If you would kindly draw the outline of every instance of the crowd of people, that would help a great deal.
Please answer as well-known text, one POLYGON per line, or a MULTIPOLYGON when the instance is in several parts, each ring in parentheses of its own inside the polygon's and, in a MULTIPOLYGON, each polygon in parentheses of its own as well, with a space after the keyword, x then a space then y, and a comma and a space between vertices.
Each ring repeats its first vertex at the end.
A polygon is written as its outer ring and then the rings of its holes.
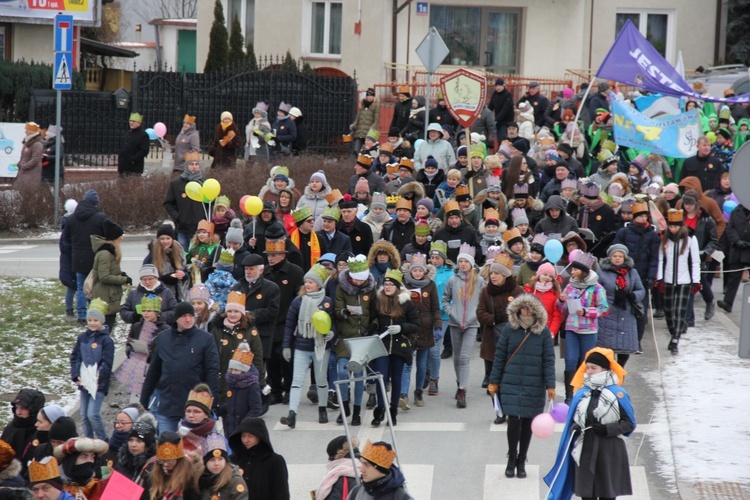
MULTIPOLYGON (((288 498, 286 464, 272 449, 263 416, 270 405, 289 405, 280 423, 294 430, 298 419, 315 419, 299 406, 303 395, 317 406, 317 422, 327 424, 329 409, 338 413, 336 423, 362 426, 363 406, 373 409, 372 427, 428 404, 428 396, 450 395, 460 410, 469 406, 469 369, 478 342, 484 365, 482 388, 501 397, 503 410, 494 424, 508 423, 508 477, 524 478, 533 420, 555 396, 555 380, 561 375, 570 411, 552 483, 589 499, 631 494, 623 440, 636 427, 632 407, 622 385, 629 356, 642 353, 647 322, 665 317, 669 338, 664 347, 677 356, 681 337, 695 324, 694 297, 699 292, 705 303, 704 320, 713 318, 716 304, 730 313, 744 267, 750 263, 750 210, 733 204, 728 172, 732 139, 747 133, 747 117, 735 121, 722 108, 716 121, 704 102, 706 134, 698 140, 697 155, 682 162, 651 153, 618 147, 612 135, 608 82, 598 82, 597 92, 585 100, 568 87, 550 102, 533 82, 515 105, 503 79, 497 79, 480 132, 459 132, 441 97, 433 110, 401 88, 386 142, 378 141, 379 103, 368 89, 352 129, 357 151, 348 185, 331 186, 323 169, 313 173, 304 185, 285 165, 273 166, 259 195, 263 204, 259 215, 247 218, 227 196, 217 198, 209 217, 202 203, 185 196, 187 182, 204 182, 199 153, 192 146, 195 117, 186 116, 172 180, 163 204, 169 217, 149 244, 136 280, 120 271, 122 228, 98 210, 98 194, 91 189, 79 203, 67 201, 62 233, 60 278, 67 287, 66 313, 84 329, 71 353, 71 379, 79 385, 84 439, 66 433, 46 446, 32 422, 50 419, 37 394, 22 392, 14 402, 17 431, 9 442, 20 460, 36 459, 20 473, 26 481, 76 493, 98 475, 80 465, 78 457, 101 458, 145 489, 143 498, 208 498, 220 492, 254 491, 253 498, 288 498), (368 373, 382 373, 390 395, 369 381, 343 385, 339 402, 334 383, 349 379, 347 339, 380 334, 388 354, 369 362, 368 373), (111 375, 127 386, 134 404, 120 413, 109 437, 99 415, 111 375), (110 334, 118 316, 129 328, 126 362, 112 375, 115 347, 110 334), (441 381, 441 359, 452 358, 456 387, 441 381), (713 275, 724 269, 724 301, 716 301, 712 292, 713 275), (51 475, 53 460, 60 460, 61 475, 38 481, 34 473, 51 475), (563 374, 555 373, 555 356, 565 359, 563 374), (430 117, 424 142, 424 112, 430 117)), ((340 439, 326 450, 333 466, 318 490, 319 498, 380 498, 377 492, 403 489, 404 480, 388 443, 368 444, 359 452, 340 439), (352 450, 365 484, 355 488, 352 450)), ((246 132, 252 153, 272 158, 295 140, 280 137, 294 129, 295 108, 281 103, 275 125, 269 127, 266 104, 258 103, 246 132)), ((224 112, 212 148, 214 163, 232 159, 220 151, 239 148, 243 140, 229 112, 224 112)))

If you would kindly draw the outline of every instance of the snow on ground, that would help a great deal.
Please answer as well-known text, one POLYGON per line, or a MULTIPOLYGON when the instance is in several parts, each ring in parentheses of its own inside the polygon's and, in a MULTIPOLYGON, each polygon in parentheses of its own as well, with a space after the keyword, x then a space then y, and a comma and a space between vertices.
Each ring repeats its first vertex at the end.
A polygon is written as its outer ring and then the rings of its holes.
POLYGON ((701 328, 692 328, 682 337, 679 354, 673 357, 666 349, 668 338, 661 334, 656 335, 661 350, 661 373, 653 372, 643 375, 657 394, 662 394, 666 404, 666 413, 661 403, 656 405, 654 421, 663 432, 655 432, 651 435, 662 466, 660 472, 669 478, 676 469, 678 480, 693 483, 698 481, 747 483, 750 479, 750 469, 747 451, 750 447, 750 432, 747 421, 750 410, 750 361, 737 358, 737 339, 734 332, 728 331, 729 322, 714 321, 701 328), (673 461, 675 469, 669 467, 673 461))

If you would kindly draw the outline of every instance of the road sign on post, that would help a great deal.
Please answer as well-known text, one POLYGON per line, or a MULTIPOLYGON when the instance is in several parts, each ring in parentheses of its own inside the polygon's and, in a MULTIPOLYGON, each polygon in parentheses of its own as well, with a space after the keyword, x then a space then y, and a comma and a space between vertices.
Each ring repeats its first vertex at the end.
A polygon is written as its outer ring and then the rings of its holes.
POLYGON ((68 52, 57 52, 55 55, 55 61, 53 75, 53 90, 72 90, 72 75, 71 70, 72 58, 72 54, 68 52))
POLYGON ((53 79, 53 88, 56 92, 56 121, 57 133, 55 149, 54 216, 53 226, 57 227, 59 220, 59 174, 64 165, 61 166, 61 151, 62 133, 61 120, 62 108, 61 103, 62 99, 61 90, 72 90, 73 33, 74 35, 73 15, 58 14, 55 18, 54 27, 54 56, 53 79))
POLYGON ((429 32, 416 49, 417 54, 427 71, 426 96, 425 127, 424 139, 427 140, 427 129, 429 117, 431 84, 431 76, 438 68, 442 62, 448 55, 450 51, 437 30, 434 26, 431 26, 429 32))
POLYGON ((73 15, 56 15, 55 20, 54 47, 54 52, 73 52, 73 15))

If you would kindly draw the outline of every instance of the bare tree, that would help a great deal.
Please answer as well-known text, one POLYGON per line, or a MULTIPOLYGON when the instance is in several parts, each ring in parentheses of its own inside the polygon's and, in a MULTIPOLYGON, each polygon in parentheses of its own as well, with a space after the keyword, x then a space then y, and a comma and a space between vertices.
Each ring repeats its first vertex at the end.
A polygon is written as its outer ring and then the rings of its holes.
POLYGON ((142 0, 133 2, 133 8, 139 17, 147 21, 154 19, 193 19, 197 17, 197 6, 198 0, 142 0))

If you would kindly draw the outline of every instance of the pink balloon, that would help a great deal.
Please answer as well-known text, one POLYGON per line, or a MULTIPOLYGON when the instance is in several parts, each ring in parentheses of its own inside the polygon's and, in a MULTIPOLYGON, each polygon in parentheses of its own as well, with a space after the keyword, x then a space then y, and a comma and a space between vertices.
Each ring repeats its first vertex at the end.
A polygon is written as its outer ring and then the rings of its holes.
POLYGON ((157 136, 157 137, 162 138, 166 135, 167 131, 167 128, 165 124, 161 122, 158 122, 154 124, 153 129, 157 136))
POLYGON ((578 249, 573 249, 569 254, 568 260, 569 262, 573 262, 573 261, 578 255, 582 253, 582 250, 578 249))
POLYGON ((531 429, 535 437, 542 439, 547 439, 554 433, 555 421, 549 413, 543 413, 538 415, 532 420, 531 429))
POLYGON ((564 403, 556 403, 553 407, 551 413, 550 413, 555 422, 559 423, 563 423, 566 421, 569 410, 569 406, 564 403))

